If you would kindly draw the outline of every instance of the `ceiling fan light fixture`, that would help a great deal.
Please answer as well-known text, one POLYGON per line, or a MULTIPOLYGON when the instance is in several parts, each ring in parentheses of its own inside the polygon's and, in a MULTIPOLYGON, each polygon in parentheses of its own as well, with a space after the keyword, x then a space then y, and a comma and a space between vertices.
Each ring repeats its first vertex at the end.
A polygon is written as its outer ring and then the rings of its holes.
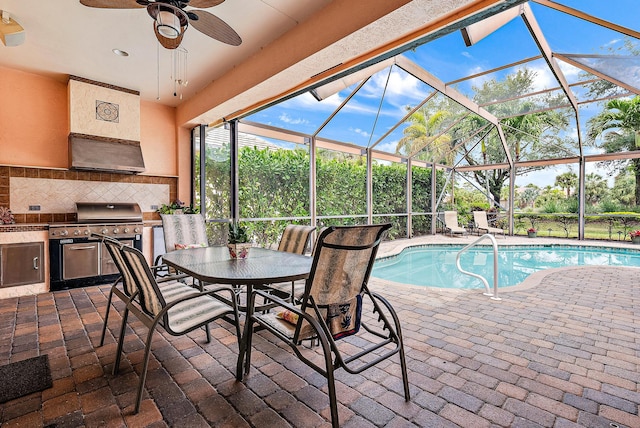
POLYGON ((156 2, 152 2, 147 7, 148 14, 154 19, 154 28, 157 39, 165 48, 171 49, 175 49, 180 43, 188 26, 189 19, 186 13, 181 9, 170 4, 156 2))
POLYGON ((160 10, 156 17, 156 24, 158 31, 162 35, 167 38, 174 39, 178 37, 180 33, 180 25, 179 18, 171 12, 160 10))

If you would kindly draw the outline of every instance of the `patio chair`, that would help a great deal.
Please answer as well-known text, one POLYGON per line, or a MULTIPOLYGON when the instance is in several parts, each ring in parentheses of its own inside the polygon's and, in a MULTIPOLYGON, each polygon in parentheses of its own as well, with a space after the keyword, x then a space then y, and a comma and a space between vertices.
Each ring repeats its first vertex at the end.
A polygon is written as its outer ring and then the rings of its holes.
MULTIPOLYGON (((205 247, 209 245, 204 218, 201 214, 160 214, 162 222, 164 240, 166 253, 181 249, 197 247, 205 247)), ((161 255, 153 262, 157 266, 161 266, 161 255)), ((165 274, 169 274, 170 270, 165 266, 164 270, 165 274)))
MULTIPOLYGON (((286 226, 278 246, 278 251, 282 251, 297 254, 304 254, 307 249, 311 234, 316 228, 313 226, 293 225, 291 224, 286 226)), ((278 295, 286 300, 290 300, 299 297, 304 292, 304 282, 295 282, 288 283, 269 284, 269 288, 279 294, 278 295)))
POLYGON ((292 304, 262 290, 254 290, 249 299, 247 316, 237 364, 237 379, 241 380, 251 371, 252 339, 255 328, 262 327, 286 343, 300 360, 320 374, 327 378, 332 425, 337 428, 339 424, 334 372, 340 368, 351 374, 358 374, 398 353, 400 361, 405 399, 410 399, 406 364, 400 323, 397 314, 389 302, 380 295, 369 290, 367 284, 379 245, 390 224, 338 227, 329 227, 320 234, 314 254, 310 276, 306 281, 305 291, 299 304, 292 304), (253 310, 257 295, 278 305, 270 313, 259 313, 253 310), (321 348, 321 354, 302 345, 302 340, 317 340, 321 348), (339 345, 341 339, 347 342, 344 356, 339 345), (351 335, 357 335, 354 341, 347 340, 351 335), (354 345, 362 350, 354 354, 354 345))
POLYGON ((479 231, 486 231, 486 233, 498 234, 501 233, 505 237, 505 233, 503 229, 489 226, 487 217, 487 213, 484 211, 473 211, 474 220, 475 226, 479 231))
MULTIPOLYGON (((103 346, 114 294, 126 304, 137 297, 137 288, 134 281, 125 265, 123 258, 117 248, 123 244, 119 241, 113 238, 100 234, 92 233, 92 236, 100 239, 104 244, 120 274, 112 284, 109 294, 106 309, 100 342, 100 346, 103 346), (119 288, 120 283, 122 283, 122 289, 119 288)), ((171 287, 173 282, 181 280, 187 275, 172 275, 156 279, 160 287, 171 287)))
POLYGON ((444 213, 445 231, 448 231, 451 237, 454 233, 457 234, 463 234, 461 235, 467 234, 467 230, 459 225, 458 222, 457 211, 445 211, 444 213))
MULTIPOLYGON (((207 327, 214 320, 232 317, 231 322, 236 326, 236 335, 239 342, 241 335, 237 305, 233 288, 226 286, 220 286, 201 292, 190 286, 177 281, 168 286, 159 286, 143 254, 135 248, 123 246, 113 247, 112 249, 119 251, 125 263, 127 273, 135 282, 139 299, 130 300, 127 304, 123 316, 116 357, 113 369, 114 375, 118 372, 121 358, 127 318, 130 311, 148 328, 143 361, 134 413, 139 411, 149 362, 153 333, 158 325, 162 326, 166 332, 174 336, 183 335, 203 326, 207 327), (217 293, 230 295, 224 298, 217 293)), ((207 333, 207 342, 211 339, 207 333)))

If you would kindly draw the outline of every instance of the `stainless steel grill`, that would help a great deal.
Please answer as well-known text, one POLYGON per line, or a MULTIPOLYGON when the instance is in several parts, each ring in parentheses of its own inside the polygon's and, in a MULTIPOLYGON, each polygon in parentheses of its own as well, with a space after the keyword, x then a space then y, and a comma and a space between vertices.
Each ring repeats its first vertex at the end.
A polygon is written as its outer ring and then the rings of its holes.
POLYGON ((96 203, 78 202, 76 205, 77 223, 53 224, 49 226, 50 280, 51 291, 100 284, 115 280, 118 274, 116 267, 105 247, 95 238, 90 235, 94 233, 109 236, 142 250, 142 233, 143 229, 142 212, 136 203, 96 203))

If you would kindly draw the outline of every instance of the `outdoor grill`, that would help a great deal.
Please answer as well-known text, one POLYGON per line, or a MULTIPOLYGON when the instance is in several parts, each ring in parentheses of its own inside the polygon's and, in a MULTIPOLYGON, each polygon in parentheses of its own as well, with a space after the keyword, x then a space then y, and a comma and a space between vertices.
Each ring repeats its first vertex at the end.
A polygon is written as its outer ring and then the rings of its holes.
POLYGON ((115 280, 119 273, 106 248, 100 241, 91 235, 95 233, 112 237, 138 249, 142 251, 142 234, 143 228, 142 213, 137 203, 99 203, 77 202, 76 207, 77 223, 53 224, 49 225, 50 289, 54 291, 107 283, 115 280))

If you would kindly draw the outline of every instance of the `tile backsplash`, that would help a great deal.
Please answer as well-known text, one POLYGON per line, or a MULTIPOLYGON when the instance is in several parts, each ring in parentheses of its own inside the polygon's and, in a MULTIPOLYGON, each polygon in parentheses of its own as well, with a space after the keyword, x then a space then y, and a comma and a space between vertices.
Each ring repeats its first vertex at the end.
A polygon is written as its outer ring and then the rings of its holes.
POLYGON ((53 180, 40 178, 10 177, 10 191, 11 209, 14 214, 30 214, 29 206, 39 206, 41 212, 52 213, 62 213, 75 212, 75 202, 137 202, 143 212, 154 211, 153 205, 169 204, 169 184, 161 184, 106 182, 87 181, 77 180, 53 180))
POLYGON ((117 173, 6 166, 0 165, 0 206, 8 206, 14 215, 17 224, 30 223, 74 222, 76 219, 74 203, 79 201, 90 202, 137 202, 143 211, 143 220, 159 220, 159 216, 152 207, 177 199, 177 177, 121 174, 117 173), (38 208, 30 210, 30 206, 38 208))

